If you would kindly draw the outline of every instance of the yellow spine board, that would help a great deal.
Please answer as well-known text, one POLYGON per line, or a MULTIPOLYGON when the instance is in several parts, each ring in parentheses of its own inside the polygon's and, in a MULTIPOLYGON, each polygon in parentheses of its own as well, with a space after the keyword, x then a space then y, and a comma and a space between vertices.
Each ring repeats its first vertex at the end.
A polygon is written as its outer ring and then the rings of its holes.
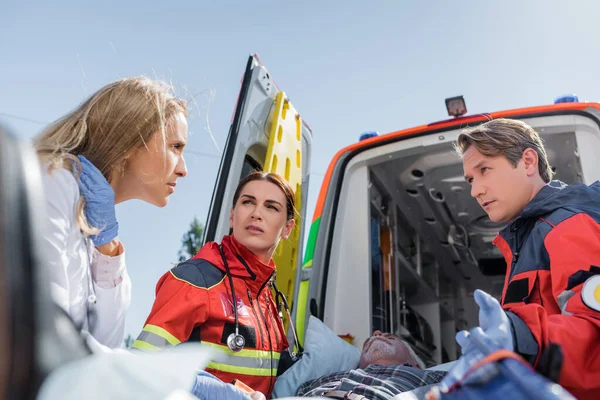
MULTIPOLYGON (((264 166, 264 170, 268 172, 274 172, 284 177, 290 184, 294 191, 296 207, 299 213, 301 208, 302 162, 301 152, 302 148, 302 121, 299 115, 283 91, 277 95, 271 121, 272 121, 266 158, 264 166)), ((300 251, 299 247, 300 235, 300 213, 294 215, 295 226, 288 240, 281 240, 273 256, 277 269, 276 283, 280 291, 285 295, 291 308, 297 261, 300 251)), ((284 325, 287 330, 288 318, 284 314, 284 325)))

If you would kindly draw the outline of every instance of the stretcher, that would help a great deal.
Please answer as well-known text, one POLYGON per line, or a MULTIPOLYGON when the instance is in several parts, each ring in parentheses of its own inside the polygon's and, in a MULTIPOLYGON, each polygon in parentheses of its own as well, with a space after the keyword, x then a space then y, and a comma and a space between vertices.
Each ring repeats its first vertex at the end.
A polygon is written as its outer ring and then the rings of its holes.
POLYGON ((480 333, 476 330, 472 330, 470 335, 478 351, 473 351, 464 355, 456 362, 450 363, 447 375, 439 385, 427 386, 395 396, 393 400, 462 400, 480 399, 541 400, 575 400, 575 398, 559 385, 536 372, 528 363, 515 353, 501 348, 480 333), (464 363, 469 367, 464 369, 464 363), (463 368, 459 365, 462 361, 463 368))

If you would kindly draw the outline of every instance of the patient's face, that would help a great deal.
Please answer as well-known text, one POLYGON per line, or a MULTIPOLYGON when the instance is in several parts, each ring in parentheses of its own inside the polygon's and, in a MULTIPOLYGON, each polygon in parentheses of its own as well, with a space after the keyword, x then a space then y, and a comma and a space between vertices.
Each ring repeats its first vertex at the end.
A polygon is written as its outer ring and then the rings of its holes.
POLYGON ((407 347, 394 335, 387 333, 383 333, 379 331, 375 331, 372 337, 366 340, 363 346, 359 367, 364 368, 371 364, 386 365, 396 365, 409 364, 413 366, 417 366, 416 362, 411 355, 407 347))

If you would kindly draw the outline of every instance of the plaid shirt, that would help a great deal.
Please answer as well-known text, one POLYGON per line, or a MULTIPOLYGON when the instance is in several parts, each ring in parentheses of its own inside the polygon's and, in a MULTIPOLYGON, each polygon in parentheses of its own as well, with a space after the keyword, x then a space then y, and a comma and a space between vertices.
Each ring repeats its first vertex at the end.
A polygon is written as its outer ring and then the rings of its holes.
POLYGON ((332 374, 304 383, 297 391, 297 396, 321 396, 325 393, 333 390, 346 391, 352 390, 353 393, 364 396, 369 399, 378 400, 388 400, 398 394, 415 389, 422 386, 439 383, 444 376, 445 372, 439 371, 422 370, 405 365, 384 366, 380 365, 371 365, 364 369, 358 369, 332 374))

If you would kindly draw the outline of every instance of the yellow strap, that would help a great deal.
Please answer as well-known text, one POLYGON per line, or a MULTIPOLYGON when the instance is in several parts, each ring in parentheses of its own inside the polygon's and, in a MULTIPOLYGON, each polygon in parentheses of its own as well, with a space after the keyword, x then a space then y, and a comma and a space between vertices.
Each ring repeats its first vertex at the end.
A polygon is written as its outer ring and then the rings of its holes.
POLYGON ((146 331, 157 335, 163 338, 168 341, 171 345, 175 346, 181 343, 178 339, 166 330, 158 326, 149 324, 146 324, 143 329, 143 331, 146 331))
POLYGON ((306 319, 307 313, 308 298, 309 284, 309 281, 300 281, 297 302, 299 306, 297 310, 296 321, 296 331, 298 338, 300 344, 304 343, 305 328, 307 317, 306 319))

